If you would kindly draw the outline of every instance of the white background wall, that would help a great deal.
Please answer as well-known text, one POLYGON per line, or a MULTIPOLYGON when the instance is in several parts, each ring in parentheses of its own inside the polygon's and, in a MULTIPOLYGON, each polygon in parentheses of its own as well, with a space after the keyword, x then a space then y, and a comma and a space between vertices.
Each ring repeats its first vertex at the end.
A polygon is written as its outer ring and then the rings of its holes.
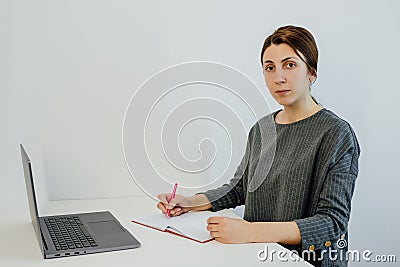
MULTIPOLYGON (((0 1, 0 192, 2 201, 26 201, 18 145, 21 141, 25 144, 33 161, 36 180, 41 202, 50 199, 97 198, 143 195, 130 176, 125 165, 121 145, 123 116, 132 95, 145 80, 155 73, 171 65, 196 60, 215 61, 234 67, 250 77, 261 88, 266 90, 259 60, 259 53, 264 38, 279 26, 289 24, 306 26, 316 38, 320 53, 318 80, 313 89, 315 96, 322 104, 350 122, 357 133, 362 149, 359 177, 353 201, 353 208, 350 225, 350 249, 369 249, 382 254, 398 254, 397 239, 400 235, 398 224, 400 217, 397 197, 399 188, 398 159, 400 129, 397 106, 400 95, 398 87, 398 67, 400 60, 398 48, 400 20, 397 13, 400 7, 399 1, 336 1, 329 3, 322 1, 251 1, 239 3, 231 1, 33 1, 0 1)), ((273 110, 280 108, 269 97, 273 110)))

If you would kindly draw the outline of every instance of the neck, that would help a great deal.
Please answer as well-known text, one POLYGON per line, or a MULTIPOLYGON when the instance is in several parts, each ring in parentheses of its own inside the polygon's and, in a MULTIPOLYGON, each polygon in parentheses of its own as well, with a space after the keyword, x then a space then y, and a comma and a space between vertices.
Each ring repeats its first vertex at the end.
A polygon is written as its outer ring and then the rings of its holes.
POLYGON ((287 106, 284 106, 284 108, 280 115, 280 121, 283 123, 292 123, 306 118, 314 114, 320 110, 322 109, 322 107, 316 103, 314 101, 310 96, 305 99, 302 103, 299 103, 287 106))

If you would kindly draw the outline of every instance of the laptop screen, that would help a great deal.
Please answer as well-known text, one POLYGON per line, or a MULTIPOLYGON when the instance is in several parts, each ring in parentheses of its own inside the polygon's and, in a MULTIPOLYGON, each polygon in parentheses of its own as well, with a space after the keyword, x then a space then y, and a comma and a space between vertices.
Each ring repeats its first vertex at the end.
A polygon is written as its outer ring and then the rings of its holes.
POLYGON ((38 213, 37 204, 35 194, 32 171, 31 162, 22 144, 20 144, 20 148, 21 152, 23 169, 25 178, 25 182, 30 212, 31 218, 39 245, 43 253, 43 248, 41 230, 40 232, 38 213))

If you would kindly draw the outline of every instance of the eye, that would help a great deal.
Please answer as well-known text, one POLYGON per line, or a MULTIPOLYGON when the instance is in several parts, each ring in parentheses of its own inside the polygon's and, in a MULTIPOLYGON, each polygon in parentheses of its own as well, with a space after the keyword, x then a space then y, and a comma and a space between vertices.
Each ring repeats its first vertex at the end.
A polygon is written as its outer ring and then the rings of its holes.
POLYGON ((286 65, 287 68, 291 69, 295 67, 297 65, 293 62, 288 62, 286 65))
POLYGON ((272 65, 268 65, 264 67, 264 70, 268 72, 269 72, 273 71, 274 67, 272 65))

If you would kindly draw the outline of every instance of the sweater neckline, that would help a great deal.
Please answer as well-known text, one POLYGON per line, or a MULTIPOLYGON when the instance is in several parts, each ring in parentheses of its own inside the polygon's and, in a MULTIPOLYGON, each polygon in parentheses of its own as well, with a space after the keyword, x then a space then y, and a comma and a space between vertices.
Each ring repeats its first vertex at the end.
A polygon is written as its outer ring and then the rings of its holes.
POLYGON ((318 116, 326 111, 326 107, 325 109, 324 107, 318 111, 310 116, 295 122, 286 124, 277 123, 275 120, 276 115, 281 111, 284 109, 280 109, 274 112, 273 114, 273 118, 276 126, 280 126, 283 127, 288 126, 292 126, 298 124, 303 123, 309 120, 318 116))

